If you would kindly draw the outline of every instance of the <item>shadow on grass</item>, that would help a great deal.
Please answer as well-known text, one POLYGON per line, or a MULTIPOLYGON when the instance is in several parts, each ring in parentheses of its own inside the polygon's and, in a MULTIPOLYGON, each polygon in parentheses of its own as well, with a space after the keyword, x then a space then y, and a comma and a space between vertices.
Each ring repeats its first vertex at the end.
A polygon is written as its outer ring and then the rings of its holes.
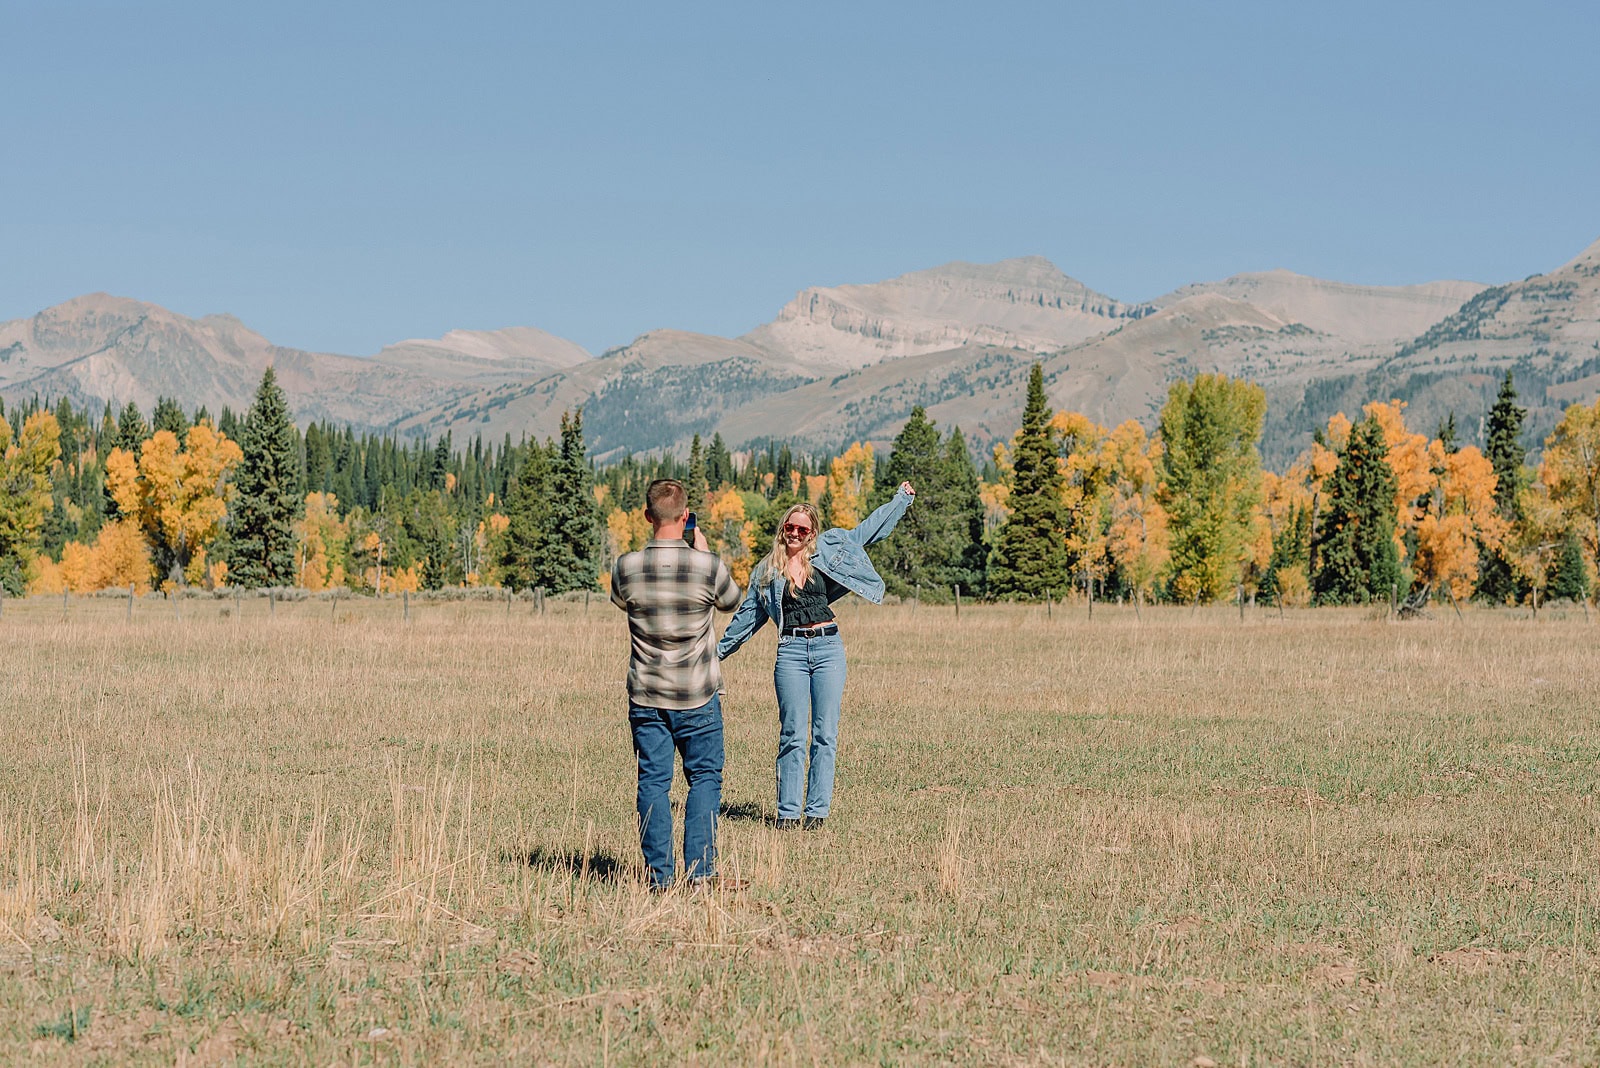
POLYGON ((751 822, 774 826, 777 820, 761 805, 750 802, 741 802, 734 804, 723 803, 719 810, 719 819, 738 822, 751 822))
POLYGON ((528 851, 507 852, 502 858, 508 861, 522 863, 530 867, 563 874, 576 878, 586 874, 589 879, 607 882, 621 882, 626 876, 627 870, 622 861, 608 851, 598 850, 586 854, 578 850, 550 850, 535 848, 528 851))

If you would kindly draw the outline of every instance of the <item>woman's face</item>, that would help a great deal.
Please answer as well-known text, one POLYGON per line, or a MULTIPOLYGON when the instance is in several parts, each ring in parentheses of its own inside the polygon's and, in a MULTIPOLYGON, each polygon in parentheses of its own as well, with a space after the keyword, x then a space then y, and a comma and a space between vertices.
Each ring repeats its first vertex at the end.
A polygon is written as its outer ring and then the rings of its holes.
POLYGON ((796 510, 788 515, 783 522, 780 533, 787 552, 792 554, 802 549, 815 533, 809 517, 804 511, 796 510))

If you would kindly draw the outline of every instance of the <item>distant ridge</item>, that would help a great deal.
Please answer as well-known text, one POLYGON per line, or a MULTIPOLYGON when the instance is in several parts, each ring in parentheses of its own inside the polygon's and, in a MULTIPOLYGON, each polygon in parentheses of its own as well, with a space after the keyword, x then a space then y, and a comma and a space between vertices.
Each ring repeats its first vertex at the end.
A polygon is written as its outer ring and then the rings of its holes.
POLYGON ((1027 367, 1042 361, 1052 406, 1079 410, 1106 424, 1132 418, 1151 422, 1173 380, 1215 370, 1258 381, 1270 394, 1264 456, 1281 466, 1335 409, 1354 413, 1365 401, 1400 397, 1417 427, 1453 412, 1469 428, 1503 369, 1513 368, 1530 410, 1528 441, 1536 446, 1563 404, 1600 395, 1600 240, 1549 274, 1496 286, 1450 280, 1405 286, 1365 286, 1270 270, 1189 285, 1147 302, 1125 302, 1092 289, 1038 256, 984 264, 953 262, 879 282, 807 288, 782 307, 772 321, 736 339, 661 328, 599 355, 535 327, 450 331, 436 339, 406 339, 364 359, 276 346, 228 314, 193 319, 128 298, 92 293, 0 326, 0 393, 13 400, 35 394, 90 405, 133 401, 148 409, 161 394, 213 409, 246 407, 264 367, 274 364, 301 422, 329 420, 367 431, 425 436, 547 437, 558 432, 561 412, 581 407, 595 452, 683 448, 691 435, 721 433, 732 447, 777 438, 817 448, 891 439, 913 405, 922 404, 941 425, 960 424, 978 448, 1007 437, 1016 428, 1027 367))

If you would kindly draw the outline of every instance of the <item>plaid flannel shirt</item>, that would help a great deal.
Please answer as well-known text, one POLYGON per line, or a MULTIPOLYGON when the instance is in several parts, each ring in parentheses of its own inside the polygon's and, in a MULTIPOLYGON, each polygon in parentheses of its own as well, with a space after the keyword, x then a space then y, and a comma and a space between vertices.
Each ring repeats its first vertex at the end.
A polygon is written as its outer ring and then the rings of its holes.
POLYGON ((611 600, 627 612, 631 639, 631 655, 627 682, 630 702, 636 706, 680 710, 696 708, 708 702, 721 686, 716 648, 713 607, 729 612, 737 606, 742 595, 722 559, 714 553, 697 551, 680 540, 650 540, 642 550, 621 555, 612 569, 611 600))

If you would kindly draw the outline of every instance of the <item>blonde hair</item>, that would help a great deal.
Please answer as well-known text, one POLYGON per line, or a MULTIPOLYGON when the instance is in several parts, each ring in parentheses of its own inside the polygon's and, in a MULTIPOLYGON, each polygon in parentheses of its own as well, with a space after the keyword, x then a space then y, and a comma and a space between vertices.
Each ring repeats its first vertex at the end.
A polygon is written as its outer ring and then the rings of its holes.
MULTIPOLYGON (((815 549, 816 540, 820 532, 820 517, 816 507, 802 501, 788 508, 780 520, 775 534, 772 549, 762 562, 767 582, 775 574, 788 576, 786 568, 789 558, 782 528, 797 514, 804 514, 811 523, 811 535, 801 548, 802 562, 802 575, 801 588, 808 584, 812 575, 811 556, 815 549)), ((792 589, 795 585, 789 580, 792 589)))

